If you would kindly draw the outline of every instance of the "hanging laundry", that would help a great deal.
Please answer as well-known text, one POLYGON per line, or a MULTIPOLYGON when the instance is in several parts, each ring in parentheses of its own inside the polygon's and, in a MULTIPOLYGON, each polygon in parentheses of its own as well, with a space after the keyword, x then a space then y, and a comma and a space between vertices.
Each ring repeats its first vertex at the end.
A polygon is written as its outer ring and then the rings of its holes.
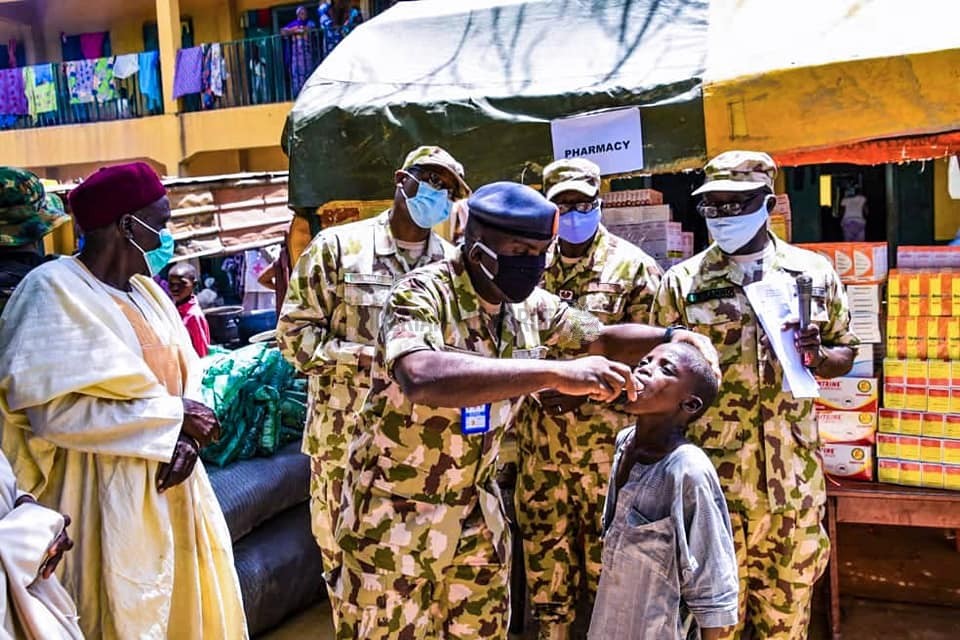
POLYGON ((70 100, 70 104, 82 104, 94 102, 94 78, 95 60, 77 60, 64 63, 64 70, 67 77, 70 100))
MULTIPOLYGON (((67 62, 83 60, 84 58, 79 36, 68 36, 62 31, 60 35, 61 39, 62 55, 64 61, 67 62)), ((93 57, 99 57, 99 55, 93 57)))
POLYGON ((110 57, 108 58, 98 58, 94 63, 93 91, 97 102, 104 103, 118 98, 114 77, 114 58, 110 57))
POLYGON ((215 108, 218 98, 223 96, 224 86, 224 63, 221 45, 218 43, 203 45, 204 53, 202 75, 202 105, 205 110, 215 108))
POLYGON ((105 43, 108 36, 108 32, 97 32, 95 33, 88 33, 80 34, 79 39, 80 47, 83 57, 87 59, 98 59, 110 54, 105 48, 105 43))
POLYGON ((114 77, 118 79, 126 79, 138 73, 139 69, 139 59, 138 54, 125 54, 116 56, 113 69, 114 77))
POLYGON ((11 116, 25 115, 30 112, 26 95, 22 71, 18 68, 0 70, 0 115, 11 116))
POLYGON ((43 64, 23 68, 23 76, 29 112, 35 119, 38 115, 57 111, 57 103, 56 88, 53 82, 52 64, 43 64))
POLYGON ((204 53, 201 46, 177 50, 174 84, 174 98, 179 98, 187 95, 201 93, 202 89, 202 72, 204 53))
POLYGON ((148 111, 158 111, 162 106, 162 95, 159 71, 159 53, 156 51, 149 51, 138 54, 139 78, 140 90, 145 99, 146 105, 148 111))

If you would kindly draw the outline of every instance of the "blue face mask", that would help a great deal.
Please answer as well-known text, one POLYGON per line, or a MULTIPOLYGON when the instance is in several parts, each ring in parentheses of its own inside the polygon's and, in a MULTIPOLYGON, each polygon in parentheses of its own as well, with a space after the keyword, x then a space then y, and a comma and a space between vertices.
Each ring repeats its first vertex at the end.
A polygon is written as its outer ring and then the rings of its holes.
POLYGON ((768 222, 768 212, 765 198, 759 209, 753 213, 727 217, 707 218, 705 222, 711 236, 724 253, 732 254, 743 247, 754 238, 763 226, 768 222))
POLYGON ((169 262, 173 258, 175 250, 175 242, 171 232, 165 228, 158 231, 136 217, 130 216, 137 222, 157 235, 160 241, 160 245, 156 249, 149 251, 144 251, 131 237, 130 241, 143 255, 145 263, 149 271, 151 276, 156 276, 169 262))
POLYGON ((558 235, 560 239, 572 244, 581 244, 592 238, 597 231, 601 218, 601 210, 599 205, 589 212, 583 213, 573 210, 559 216, 558 235))
POLYGON ((401 186, 401 192, 406 202, 408 211, 413 222, 419 227, 425 229, 430 229, 448 219, 451 211, 452 205, 448 195, 448 191, 444 189, 437 189, 414 177, 407 175, 418 183, 418 190, 415 196, 408 197, 401 186))

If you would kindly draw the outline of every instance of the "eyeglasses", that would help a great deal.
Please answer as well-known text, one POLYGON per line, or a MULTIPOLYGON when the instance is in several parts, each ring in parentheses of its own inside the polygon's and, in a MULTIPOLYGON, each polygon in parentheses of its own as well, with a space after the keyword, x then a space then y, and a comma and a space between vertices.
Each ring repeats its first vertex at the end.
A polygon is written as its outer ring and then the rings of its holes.
POLYGON ((598 198, 588 202, 581 202, 573 204, 560 204, 556 205, 561 216, 571 211, 576 211, 580 213, 588 213, 600 206, 601 202, 598 198))
POLYGON ((444 176, 436 172, 429 169, 417 168, 410 168, 407 172, 410 176, 417 180, 425 182, 432 187, 439 190, 447 190, 451 196, 455 189, 444 180, 444 176))
POLYGON ((748 204, 754 201, 759 197, 764 197, 768 194, 763 193, 759 193, 751 196, 745 200, 738 202, 734 202, 714 205, 708 204, 705 200, 700 202, 697 206, 697 211, 705 218, 711 219, 721 217, 733 217, 743 215, 746 213, 753 213, 756 209, 750 208, 746 211, 748 204))

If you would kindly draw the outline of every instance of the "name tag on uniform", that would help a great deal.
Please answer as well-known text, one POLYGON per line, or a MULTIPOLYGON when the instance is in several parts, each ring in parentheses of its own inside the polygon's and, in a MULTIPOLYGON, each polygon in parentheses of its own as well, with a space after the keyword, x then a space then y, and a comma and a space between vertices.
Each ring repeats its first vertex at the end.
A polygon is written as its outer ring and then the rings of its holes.
POLYGON ((712 289, 688 293, 685 301, 689 304, 694 304, 719 299, 732 298, 736 297, 736 289, 733 287, 726 287, 722 288, 712 289))
POLYGON ((484 434, 490 430, 490 416, 491 404, 461 408, 461 433, 465 435, 484 434))

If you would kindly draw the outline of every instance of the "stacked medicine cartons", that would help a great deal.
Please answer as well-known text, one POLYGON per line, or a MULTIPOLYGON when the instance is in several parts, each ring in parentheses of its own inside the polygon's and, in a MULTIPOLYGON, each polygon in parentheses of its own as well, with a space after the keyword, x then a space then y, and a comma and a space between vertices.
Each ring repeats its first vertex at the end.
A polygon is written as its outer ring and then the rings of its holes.
POLYGON ((672 221, 671 207, 667 204, 663 204, 662 193, 651 189, 643 189, 603 193, 603 220, 606 227, 613 233, 637 245, 657 261, 662 268, 666 269, 693 255, 693 234, 682 230, 681 223, 672 221))
POLYGON ((879 401, 878 363, 882 361, 883 289, 888 270, 886 243, 822 243, 802 246, 827 258, 840 276, 847 295, 851 316, 850 328, 861 340, 851 372, 847 376, 830 380, 820 380, 821 396, 817 403, 817 419, 825 468, 829 474, 847 479, 872 480, 873 476, 879 401))
POLYGON ((792 235, 792 216, 788 194, 779 194, 774 209, 770 214, 769 227, 778 237, 790 243, 792 235))
POLYGON ((878 441, 878 474, 880 482, 960 490, 960 247, 899 247, 898 252, 898 269, 891 272, 888 287, 887 356, 884 362, 884 406, 880 412, 878 441))

